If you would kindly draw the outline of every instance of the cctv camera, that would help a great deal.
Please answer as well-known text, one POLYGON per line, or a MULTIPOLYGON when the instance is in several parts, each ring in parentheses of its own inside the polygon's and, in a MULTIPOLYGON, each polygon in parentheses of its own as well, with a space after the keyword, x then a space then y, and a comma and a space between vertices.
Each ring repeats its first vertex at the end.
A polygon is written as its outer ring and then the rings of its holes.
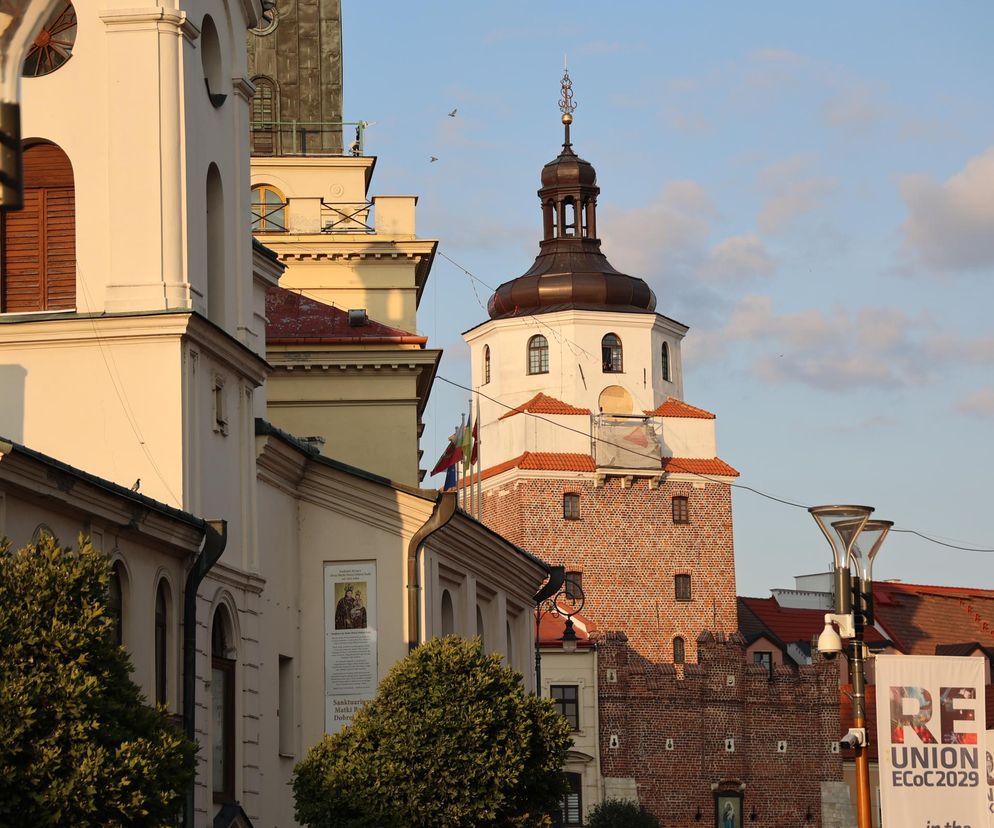
POLYGON ((851 748, 862 746, 866 744, 866 733, 864 728, 850 728, 848 732, 839 740, 841 746, 851 748))
POLYGON ((832 659, 840 653, 842 649, 842 641, 840 636, 833 625, 830 614, 825 616, 825 626, 817 641, 817 648, 826 659, 832 659))

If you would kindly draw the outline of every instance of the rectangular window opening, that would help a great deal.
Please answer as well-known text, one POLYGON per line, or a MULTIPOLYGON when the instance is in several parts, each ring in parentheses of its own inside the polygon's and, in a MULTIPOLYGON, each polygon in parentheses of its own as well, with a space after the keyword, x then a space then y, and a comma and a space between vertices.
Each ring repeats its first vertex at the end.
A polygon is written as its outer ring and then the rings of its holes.
POLYGON ((555 708, 568 722, 573 731, 579 731, 578 685, 551 685, 550 694, 555 708))
POLYGON ((690 601, 692 597, 691 588, 691 576, 688 574, 679 574, 674 576, 674 585, 675 599, 678 601, 690 601))
POLYGON ((278 694, 278 709, 277 713, 279 726, 278 739, 279 744, 278 749, 280 755, 291 757, 296 755, 295 746, 294 673, 293 659, 287 656, 279 655, 278 694))

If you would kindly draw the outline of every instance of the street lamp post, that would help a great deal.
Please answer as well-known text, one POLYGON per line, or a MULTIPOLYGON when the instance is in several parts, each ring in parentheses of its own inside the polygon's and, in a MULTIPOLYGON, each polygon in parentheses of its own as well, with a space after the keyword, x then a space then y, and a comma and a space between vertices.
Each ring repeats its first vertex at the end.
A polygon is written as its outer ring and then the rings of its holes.
POLYGON ((853 690, 853 726, 843 740, 855 749, 857 827, 872 828, 872 818, 869 773, 868 739, 866 725, 864 661, 866 653, 864 634, 866 626, 873 625, 872 564, 893 523, 888 521, 869 519, 873 509, 868 506, 817 506, 809 509, 833 550, 835 582, 835 613, 825 614, 825 628, 818 640, 818 650, 831 659, 842 650, 842 638, 850 639, 850 667, 853 690))
POLYGON ((536 695, 541 695, 541 636, 540 631, 541 619, 547 615, 555 615, 564 618, 564 632, 560 639, 564 652, 576 652, 578 639, 576 635, 572 618, 583 608, 585 597, 579 583, 564 579, 555 593, 547 595, 536 603, 535 624, 535 657, 536 695))

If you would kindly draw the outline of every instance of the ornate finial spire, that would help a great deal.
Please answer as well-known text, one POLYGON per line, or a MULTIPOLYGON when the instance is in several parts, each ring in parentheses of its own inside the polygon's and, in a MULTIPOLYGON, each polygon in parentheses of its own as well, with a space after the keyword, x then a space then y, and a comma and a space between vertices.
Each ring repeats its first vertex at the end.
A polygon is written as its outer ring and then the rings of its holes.
POLYGON ((570 137, 570 125, 573 120, 572 114, 575 110, 576 106, 573 101, 572 82, 568 72, 568 67, 564 56, 564 74, 561 81, 561 97, 559 103, 559 107, 562 113, 562 122, 565 128, 565 134, 564 147, 568 148, 571 146, 570 137))

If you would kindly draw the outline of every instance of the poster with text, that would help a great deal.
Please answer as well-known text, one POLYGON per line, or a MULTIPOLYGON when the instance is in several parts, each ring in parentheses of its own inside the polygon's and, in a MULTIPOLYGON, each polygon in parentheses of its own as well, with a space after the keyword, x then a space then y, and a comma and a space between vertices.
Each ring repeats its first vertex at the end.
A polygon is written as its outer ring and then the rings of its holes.
POLYGON ((328 733, 335 734, 352 721, 357 710, 375 695, 377 687, 377 622, 376 599, 376 563, 371 561, 326 563, 324 569, 325 675, 326 715, 325 728, 328 733))
POLYGON ((986 733, 986 755, 985 760, 986 792, 987 796, 986 805, 988 816, 988 828, 994 828, 994 730, 988 730, 986 733))
POLYGON ((880 655, 876 659, 876 693, 880 788, 883 828, 942 828, 955 825, 961 828, 987 828, 987 791, 985 745, 984 660, 965 657, 880 655))

